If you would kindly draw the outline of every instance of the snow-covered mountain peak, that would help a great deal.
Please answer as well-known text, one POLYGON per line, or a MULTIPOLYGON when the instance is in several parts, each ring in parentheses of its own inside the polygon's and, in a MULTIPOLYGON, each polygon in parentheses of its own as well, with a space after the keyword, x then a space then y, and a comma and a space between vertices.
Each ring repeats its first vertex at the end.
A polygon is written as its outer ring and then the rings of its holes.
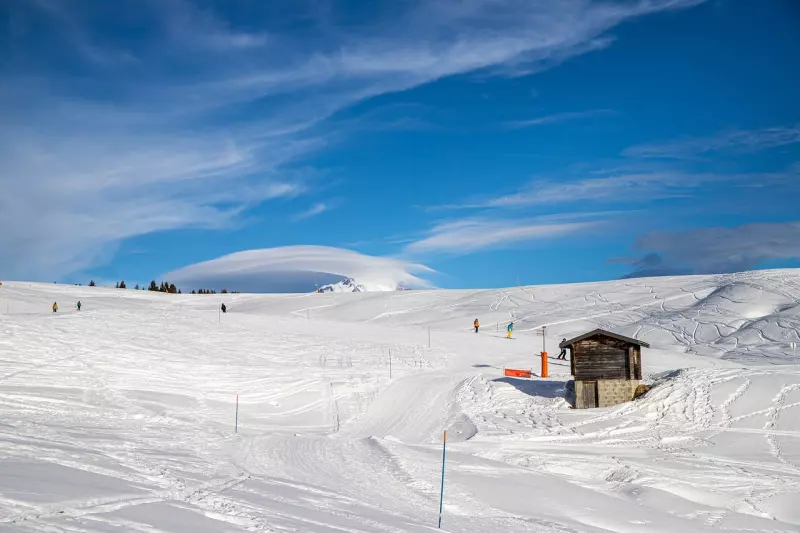
POLYGON ((367 289, 362 285, 358 283, 352 278, 347 277, 336 283, 324 285, 318 288, 318 292, 324 293, 325 292, 367 292, 367 289))

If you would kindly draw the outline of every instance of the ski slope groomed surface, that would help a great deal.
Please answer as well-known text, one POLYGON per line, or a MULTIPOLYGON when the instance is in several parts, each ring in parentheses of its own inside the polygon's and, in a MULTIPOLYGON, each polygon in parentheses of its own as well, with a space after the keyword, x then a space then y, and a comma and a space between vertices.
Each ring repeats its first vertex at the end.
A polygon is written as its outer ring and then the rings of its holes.
POLYGON ((800 532, 800 372, 791 345, 800 342, 800 270, 776 270, 727 275, 645 279, 499 290, 448 290, 292 295, 169 295, 128 290, 7 282, 0 287, 0 532, 419 532, 437 530, 442 466, 442 435, 448 435, 441 530, 459 532, 800 532), (557 341, 600 327, 650 342, 642 354, 649 394, 614 408, 575 410, 563 399, 569 378, 568 362, 555 360, 557 341), (503 367, 538 370, 542 339, 535 330, 547 324, 550 379, 503 378, 503 367), (515 322, 514 340, 504 338, 509 319, 515 322), (478 335, 471 328, 475 317, 483 324, 478 335), (223 301, 230 312, 217 312, 223 301))

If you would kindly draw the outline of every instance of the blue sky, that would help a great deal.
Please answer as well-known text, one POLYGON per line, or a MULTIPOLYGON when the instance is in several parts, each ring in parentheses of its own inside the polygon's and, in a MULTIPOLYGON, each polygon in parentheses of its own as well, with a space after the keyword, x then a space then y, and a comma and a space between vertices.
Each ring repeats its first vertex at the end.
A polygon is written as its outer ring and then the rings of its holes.
POLYGON ((341 248, 362 253, 347 257, 354 274, 388 259, 402 278, 412 271, 439 287, 484 287, 613 279, 628 275, 723 272, 751 268, 800 266, 800 38, 800 8, 795 1, 609 0, 415 0, 404 2, 146 0, 110 2, 86 0, 6 0, 0 9, 0 278, 74 282, 123 279, 142 282, 168 274, 187 283, 219 284, 218 258, 237 252, 262 249, 238 267, 249 281, 278 256, 286 269, 309 269, 307 249, 277 247, 321 244, 339 266, 341 248), (207 262, 200 278, 186 277, 196 263, 207 262))

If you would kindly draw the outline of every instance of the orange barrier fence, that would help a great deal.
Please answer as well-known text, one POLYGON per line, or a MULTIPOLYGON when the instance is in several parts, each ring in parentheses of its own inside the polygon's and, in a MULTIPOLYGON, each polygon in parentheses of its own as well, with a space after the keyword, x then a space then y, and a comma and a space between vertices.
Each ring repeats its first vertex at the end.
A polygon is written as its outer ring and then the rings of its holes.
POLYGON ((531 371, 529 370, 507 369, 507 367, 504 371, 504 375, 507 376, 514 377, 531 378, 531 371))

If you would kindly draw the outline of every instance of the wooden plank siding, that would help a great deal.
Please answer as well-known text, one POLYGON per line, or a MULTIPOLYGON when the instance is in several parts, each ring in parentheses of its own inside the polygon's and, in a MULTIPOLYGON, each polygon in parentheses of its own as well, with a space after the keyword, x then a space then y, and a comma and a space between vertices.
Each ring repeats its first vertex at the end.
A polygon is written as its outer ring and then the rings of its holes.
POLYGON ((620 340, 598 334, 590 338, 581 340, 572 345, 572 360, 573 374, 576 380, 621 379, 641 379, 640 348, 620 340))
POLYGON ((598 398, 597 381, 589 381, 584 383, 582 392, 583 408, 594 408, 598 406, 598 398))
POLYGON ((637 346, 633 346, 632 349, 634 359, 633 364, 633 372, 632 379, 641 380, 642 378, 641 352, 641 347, 637 346))

